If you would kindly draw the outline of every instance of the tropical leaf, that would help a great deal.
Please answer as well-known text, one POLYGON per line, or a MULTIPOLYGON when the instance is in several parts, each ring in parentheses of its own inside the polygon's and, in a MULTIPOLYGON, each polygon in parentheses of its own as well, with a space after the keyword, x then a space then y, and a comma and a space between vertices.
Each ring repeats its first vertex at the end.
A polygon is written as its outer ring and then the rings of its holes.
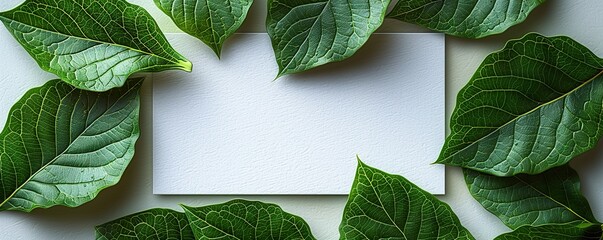
POLYGON ((112 88, 122 86, 131 73, 143 71, 151 72, 172 69, 191 70, 192 64, 170 46, 154 20, 143 8, 128 3, 124 0, 27 0, 21 5, 12 10, 0 13, 0 19, 15 38, 39 64, 41 68, 55 74, 68 83, 80 89, 95 91, 105 91, 112 88))
POLYGON ((0 134, 0 194, 0 210, 11 210, 30 211, 36 208, 47 208, 55 205, 78 206, 93 199, 101 190, 117 183, 134 154, 134 147, 139 135, 139 90, 142 79, 132 79, 123 87, 101 93, 97 93, 76 89, 70 85, 59 80, 53 80, 42 86, 29 91, 11 108, 5 128, 0 134))
POLYGON ((163 240, 167 239, 174 240, 191 240, 195 239, 192 230, 184 213, 168 209, 150 209, 145 211, 130 215, 101 225, 96 227, 96 240, 103 240, 139 239, 151 240, 163 240))
POLYGON ((267 31, 271 38, 277 61, 280 70, 278 76, 305 71, 324 64, 343 60, 353 55, 369 38, 372 33, 382 24, 390 0, 268 0, 267 31))
POLYGON ((580 180, 577 173, 567 165, 554 168, 538 175, 517 175, 510 177, 498 177, 466 169, 464 171, 465 179, 471 194, 485 208, 501 219, 506 225, 513 229, 526 225, 535 226, 549 224, 558 224, 578 221, 597 222, 593 215, 588 202, 580 192, 580 180))
POLYGON ((283 211, 279 206, 256 201, 234 200, 226 203, 196 208, 186 206, 182 206, 195 235, 196 239, 256 239, 260 240, 264 239, 281 240, 315 239, 311 233, 310 229, 306 222, 301 218, 283 211))
POLYGON ((404 1, 399 1, 388 15, 388 17, 411 23, 417 24, 425 27, 451 35, 469 38, 479 38, 504 32, 509 28, 524 21, 531 12, 535 8, 546 0, 441 0, 437 1, 431 0, 406 0, 404 1))
POLYGON ((537 174, 554 167, 564 165, 576 156, 596 146, 603 132, 603 61, 586 48, 568 37, 545 37, 538 34, 529 34, 521 39, 510 41, 501 51, 490 54, 484 61, 470 81, 458 94, 457 103, 450 122, 451 132, 442 150, 437 163, 459 166, 499 176, 510 176, 522 173, 537 174))
POLYGON ((525 226, 518 229, 513 232, 503 234, 495 238, 495 240, 523 240, 527 239, 534 240, 600 240, 602 235, 601 225, 585 223, 567 223, 569 224, 549 225, 539 226, 535 227, 531 226, 525 226))
POLYGON ((154 0, 156 5, 166 14, 170 17, 181 30, 201 40, 213 50, 219 58, 223 44, 241 25, 246 17, 253 0, 158 0, 154 0))
POLYGON ((356 176, 344 213, 340 229, 341 239, 469 239, 474 239, 470 233, 462 226, 459 220, 448 205, 440 201, 432 195, 413 184, 401 176, 391 175, 366 165, 359 160, 356 176))

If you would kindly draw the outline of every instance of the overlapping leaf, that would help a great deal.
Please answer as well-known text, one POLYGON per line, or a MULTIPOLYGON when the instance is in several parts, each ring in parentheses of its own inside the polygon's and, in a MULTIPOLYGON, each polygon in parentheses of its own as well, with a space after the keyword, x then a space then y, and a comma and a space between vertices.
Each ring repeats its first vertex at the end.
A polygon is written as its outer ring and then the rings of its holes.
POLYGON ((89 92, 77 89, 59 80, 50 81, 42 87, 31 89, 10 110, 6 125, 0 136, 1 141, 0 150, 0 210, 13 210, 30 211, 36 208, 47 208, 55 205, 78 206, 93 199, 99 191, 117 183, 134 154, 134 147, 139 135, 138 115, 140 102, 138 93, 142 79, 132 79, 123 87, 100 93, 89 92))
POLYGON ((559 224, 577 221, 596 222, 588 202, 582 195, 580 191, 580 179, 575 171, 567 165, 552 169, 538 175, 518 175, 511 177, 497 177, 465 169, 464 174, 470 192, 476 200, 488 210, 497 216, 508 226, 513 229, 526 225, 535 226, 549 224, 559 224))
POLYGON ((554 167, 563 165, 576 156, 594 147, 603 133, 603 61, 586 48, 568 37, 546 37, 536 34, 529 34, 519 40, 510 41, 503 50, 489 55, 484 61, 470 81, 458 94, 457 103, 451 121, 451 134, 447 139, 437 162, 476 170, 499 176, 509 176, 522 173, 537 174, 554 167))
POLYGON ((354 54, 369 38, 372 33, 382 24, 390 0, 268 0, 267 31, 271 38, 277 61, 280 69, 279 76, 300 72, 331 62, 344 60, 354 54))
POLYGON ((77 88, 94 91, 103 91, 123 85, 130 74, 141 71, 157 71, 171 69, 191 70, 192 64, 170 46, 154 20, 143 8, 128 3, 124 0, 27 0, 21 5, 12 10, 0 13, 0 19, 15 38, 29 53, 44 70, 54 73, 62 79, 77 88))
POLYGON ((184 213, 168 209, 151 209, 146 211, 130 215, 101 225, 96 227, 96 240, 136 239, 155 240, 163 240, 167 239, 174 240, 191 240, 195 239, 193 232, 184 213))
POLYGON ((219 56, 224 42, 229 37, 239 28, 245 19, 253 0, 158 0, 154 0, 157 6, 172 19, 179 28, 185 32, 200 39, 207 45, 213 49, 215 53, 219 56))
POLYGON ((399 1, 388 15, 388 17, 411 23, 417 24, 434 30, 457 36, 471 38, 479 38, 503 32, 508 28, 524 21, 531 12, 535 8, 546 0, 441 0, 437 1, 429 0, 406 0, 399 1))
POLYGON ((279 206, 256 201, 234 200, 226 203, 196 208, 184 206, 182 206, 197 239, 255 239, 260 240, 264 239, 281 240, 286 240, 315 239, 311 233, 310 229, 306 222, 301 218, 283 211, 279 206))
POLYGON ((341 239, 474 239, 468 231, 461 225, 459 220, 448 205, 440 201, 429 193, 424 191, 401 176, 391 175, 368 166, 359 161, 355 180, 350 193, 340 228, 341 239))
POLYGON ((526 240, 524 239, 536 240, 600 240, 602 236, 602 230, 600 225, 584 223, 566 223, 568 224, 551 225, 547 225, 534 227, 530 226, 525 226, 518 229, 513 232, 503 234, 495 238, 495 240, 526 240))

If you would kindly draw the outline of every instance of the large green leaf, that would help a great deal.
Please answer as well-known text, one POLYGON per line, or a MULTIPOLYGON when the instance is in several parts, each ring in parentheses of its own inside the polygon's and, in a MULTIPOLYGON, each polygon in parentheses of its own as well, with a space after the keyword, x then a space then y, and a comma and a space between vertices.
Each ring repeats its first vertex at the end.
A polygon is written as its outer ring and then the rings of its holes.
POLYGON ((280 69, 278 76, 304 71, 330 62, 341 61, 353 55, 368 39, 373 32, 382 24, 389 0, 268 0, 267 31, 271 38, 277 61, 280 69))
POLYGON ((262 202, 239 200, 234 200, 226 203, 196 208, 184 206, 182 206, 197 239, 242 239, 251 240, 256 239, 260 240, 267 239, 277 240, 310 239, 315 239, 311 233, 310 229, 306 222, 301 218, 283 211, 279 206, 262 202))
POLYGON ((406 0, 399 1, 388 15, 388 17, 411 23, 417 24, 434 30, 457 36, 471 38, 479 38, 504 32, 508 28, 524 21, 533 9, 534 9, 546 0, 440 0, 436 1, 432 0, 406 0))
POLYGON ((577 221, 596 222, 588 202, 582 195, 580 191, 580 180, 577 173, 567 165, 552 169, 538 175, 518 175, 510 177, 498 177, 466 169, 464 171, 466 183, 472 196, 489 211, 500 218, 506 225, 513 229, 526 225, 534 226, 558 223, 565 223, 577 221))
POLYGON ((138 239, 153 240, 163 240, 167 239, 174 240, 191 240, 195 239, 192 230, 184 213, 168 209, 152 209, 126 216, 101 225, 96 227, 96 240, 103 240, 138 239))
POLYGON ((101 93, 97 93, 76 89, 72 86, 59 80, 53 80, 42 86, 29 91, 11 108, 5 128, 0 134, 0 195, 0 210, 19 210, 28 212, 36 208, 47 208, 55 205, 78 206, 93 199, 99 191, 117 183, 134 154, 134 147, 139 135, 139 90, 142 79, 131 79, 125 86, 101 93))
POLYGON ((576 156, 596 146, 603 132, 603 61, 586 48, 568 37, 546 37, 536 34, 529 34, 519 40, 511 40, 503 49, 488 56, 465 87, 458 93, 457 104, 450 121, 451 133, 447 139, 437 162, 476 170, 499 176, 509 176, 521 173, 536 174, 566 163, 576 156))
POLYGON ((342 222, 340 226, 341 239, 474 239, 470 233, 462 226, 459 220, 448 205, 440 201, 429 193, 421 189, 401 176, 391 175, 366 165, 359 160, 356 176, 345 208, 342 222))
POLYGON ((0 19, 15 38, 29 53, 43 69, 55 74, 65 81, 80 89, 95 91, 105 91, 114 87, 122 86, 131 73, 142 71, 157 71, 173 69, 191 70, 192 64, 170 46, 154 20, 143 8, 128 3, 124 0, 27 0, 21 5, 12 10, 0 13, 0 19))
POLYGON ((154 0, 157 6, 173 20, 180 29, 189 34, 196 37, 212 48, 219 58, 223 43, 241 26, 253 1, 254 0, 154 0))
POLYGON ((584 223, 567 223, 569 224, 550 225, 546 225, 534 227, 530 226, 525 226, 518 229, 513 232, 503 234, 495 238, 495 240, 524 240, 528 239, 533 240, 600 240, 602 235, 601 225, 584 223))

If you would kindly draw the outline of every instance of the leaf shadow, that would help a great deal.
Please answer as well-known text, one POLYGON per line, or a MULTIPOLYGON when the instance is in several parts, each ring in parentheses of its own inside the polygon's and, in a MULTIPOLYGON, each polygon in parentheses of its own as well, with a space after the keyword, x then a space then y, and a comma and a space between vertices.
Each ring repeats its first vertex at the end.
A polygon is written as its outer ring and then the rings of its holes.
MULTIPOLYGON (((396 44, 399 44, 401 40, 403 44, 406 39, 395 41, 391 38, 383 37, 387 34, 375 34, 366 42, 364 46, 357 51, 353 56, 338 62, 334 62, 319 66, 304 72, 284 76, 282 79, 277 79, 277 81, 288 81, 305 82, 318 81, 343 82, 356 81, 357 79, 353 78, 343 77, 341 76, 354 75, 358 75, 365 72, 373 72, 388 66, 384 64, 384 59, 392 49, 398 47, 396 44)), ((377 79, 366 79, 372 81, 377 79)))
POLYGON ((594 215, 600 220, 603 216, 603 200, 595 198, 600 195, 600 184, 603 180, 603 175, 600 173, 603 169, 603 140, 600 140, 597 145, 591 150, 577 157, 570 162, 570 164, 578 173, 580 177, 580 187, 582 192, 589 201, 594 215))

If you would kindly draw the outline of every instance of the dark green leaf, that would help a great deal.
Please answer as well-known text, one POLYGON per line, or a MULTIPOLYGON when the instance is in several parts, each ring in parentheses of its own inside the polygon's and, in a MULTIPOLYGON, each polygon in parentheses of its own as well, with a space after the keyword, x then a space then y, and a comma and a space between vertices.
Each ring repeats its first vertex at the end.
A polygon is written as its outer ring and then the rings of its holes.
POLYGON ((457 36, 471 38, 479 38, 504 32, 508 28, 524 21, 533 9, 534 9, 546 0, 440 0, 436 1, 432 0, 404 0, 397 3, 388 17, 411 23, 417 24, 428 28, 434 30, 457 36))
POLYGON ((253 0, 154 0, 157 6, 172 19, 179 28, 189 34, 196 37, 212 48, 218 57, 219 56, 224 42, 229 37, 239 28, 245 19, 253 0))
POLYGON ((521 173, 534 174, 540 173, 554 167, 564 165, 576 156, 594 147, 603 133, 603 61, 586 48, 568 37, 546 37, 536 34, 528 34, 523 39, 510 41, 503 50, 493 53, 487 57, 466 86, 458 93, 457 104, 451 119, 451 134, 447 139, 437 162, 476 170, 499 176, 510 176, 521 173))
POLYGON ((97 93, 76 89, 70 85, 59 80, 50 81, 42 87, 31 89, 10 110, 6 125, 0 136, 2 143, 0 151, 0 210, 13 210, 30 211, 37 207, 46 208, 56 205, 78 206, 93 199, 101 190, 117 183, 133 156, 135 143, 139 135, 139 90, 142 79, 132 79, 123 87, 113 89, 107 92, 97 93))
POLYGON ((105 91, 112 88, 122 86, 130 74, 141 71, 157 71, 173 69, 191 70, 192 64, 170 46, 154 20, 143 8, 128 3, 124 0, 28 0, 13 10, 0 13, 0 19, 15 38, 39 64, 41 68, 55 74, 68 83, 78 88, 93 91, 105 91))
POLYGON ((552 169, 538 175, 518 175, 511 177, 497 177, 466 169, 464 171, 466 182, 473 197, 489 211, 500 218, 506 225, 513 229, 526 225, 535 226, 549 224, 567 223, 577 221, 597 222, 593 215, 588 202, 582 195, 580 191, 580 179, 575 171, 566 165, 552 169))
POLYGON ((469 239, 474 239, 471 235, 461 224, 459 220, 448 205, 440 201, 429 193, 421 189, 401 176, 391 175, 363 164, 359 159, 356 177, 351 190, 340 228, 341 239, 469 239))
POLYGON ((182 206, 197 239, 237 239, 254 240, 273 239, 271 240, 315 239, 312 235, 309 227, 305 221, 301 218, 283 211, 279 206, 262 202, 239 200, 234 200, 226 203, 196 208, 186 206, 182 206))
POLYGON ((195 239, 192 230, 184 213, 179 212, 168 209, 152 209, 145 211, 130 215, 101 225, 96 227, 96 240, 142 239, 149 240, 191 240, 195 239))
POLYGON ((539 227, 525 226, 520 228, 510 233, 503 234, 495 238, 495 240, 524 240, 528 239, 533 240, 600 240, 602 235, 601 225, 592 224, 568 223, 570 224, 551 225, 537 226, 539 227))
POLYGON ((267 32, 270 36, 280 70, 278 76, 300 72, 328 63, 343 60, 353 55, 369 38, 372 33, 382 24, 389 0, 268 0, 267 32))

